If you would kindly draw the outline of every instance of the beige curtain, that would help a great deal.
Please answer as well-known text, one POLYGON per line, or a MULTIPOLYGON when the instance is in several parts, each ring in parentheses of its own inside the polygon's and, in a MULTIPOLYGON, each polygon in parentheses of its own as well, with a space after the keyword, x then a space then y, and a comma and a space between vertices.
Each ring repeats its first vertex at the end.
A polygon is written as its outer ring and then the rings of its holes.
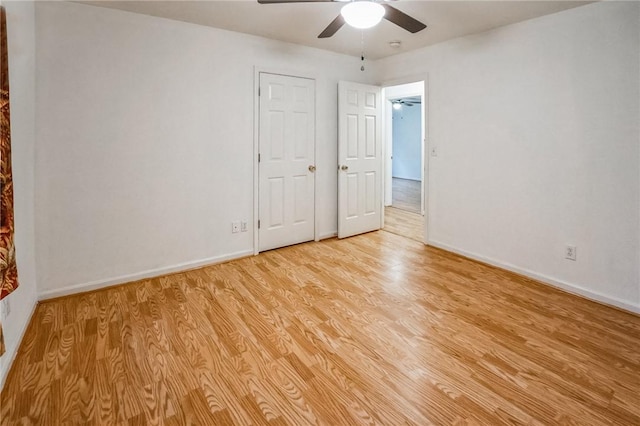
MULTIPOLYGON (((8 59, 6 15, 4 7, 0 6, 0 191, 0 300, 7 296, 18 287, 17 270, 15 258, 14 235, 13 188, 11 160, 11 145, 10 122, 8 59)), ((0 355, 5 351, 2 330, 2 324, 0 324, 0 355)))

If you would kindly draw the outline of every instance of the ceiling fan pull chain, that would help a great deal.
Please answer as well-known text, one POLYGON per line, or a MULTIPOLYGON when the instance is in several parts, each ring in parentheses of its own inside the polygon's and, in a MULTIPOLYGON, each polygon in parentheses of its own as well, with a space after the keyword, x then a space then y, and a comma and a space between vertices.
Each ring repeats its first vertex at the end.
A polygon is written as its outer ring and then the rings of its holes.
POLYGON ((360 71, 365 71, 364 62, 365 59, 364 54, 364 31, 361 31, 361 64, 362 64, 360 69, 362 70, 360 71))

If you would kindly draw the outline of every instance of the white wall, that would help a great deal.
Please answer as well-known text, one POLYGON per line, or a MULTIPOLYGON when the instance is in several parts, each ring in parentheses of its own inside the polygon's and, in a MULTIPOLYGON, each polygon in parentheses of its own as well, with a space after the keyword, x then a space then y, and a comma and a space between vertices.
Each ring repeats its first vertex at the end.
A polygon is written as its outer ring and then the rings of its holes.
POLYGON ((35 18, 33 3, 25 1, 3 1, 7 14, 7 26, 8 34, 12 147, 12 160, 14 188, 15 241, 18 270, 19 288, 4 299, 2 305, 8 302, 10 309, 9 314, 2 324, 6 348, 5 354, 0 357, 0 390, 3 385, 10 366, 37 300, 34 227, 34 168, 35 128, 35 18))
POLYGON ((232 220, 253 220, 253 150, 254 66, 316 78, 317 144, 317 173, 321 237, 337 232, 337 115, 337 80, 368 81, 368 72, 360 72, 359 59, 313 49, 186 23, 79 4, 55 2, 37 3, 37 87, 38 153, 36 166, 38 275, 40 292, 46 297, 95 286, 124 281, 138 276, 253 253, 252 226, 247 233, 230 234, 232 220))
POLYGON ((600 2, 377 61, 378 82, 399 79, 407 74, 429 73, 429 143, 438 147, 438 157, 429 157, 428 235, 430 243, 510 268, 604 301, 640 312, 640 125, 639 53, 640 49, 640 4, 633 2, 600 2), (564 260, 565 244, 577 245, 577 261, 564 260))
POLYGON ((422 110, 420 104, 416 104, 410 107, 405 105, 399 110, 393 109, 392 117, 393 123, 393 147, 392 176, 398 178, 414 180, 418 181, 422 180, 422 160, 421 126, 422 124, 421 115, 422 110))

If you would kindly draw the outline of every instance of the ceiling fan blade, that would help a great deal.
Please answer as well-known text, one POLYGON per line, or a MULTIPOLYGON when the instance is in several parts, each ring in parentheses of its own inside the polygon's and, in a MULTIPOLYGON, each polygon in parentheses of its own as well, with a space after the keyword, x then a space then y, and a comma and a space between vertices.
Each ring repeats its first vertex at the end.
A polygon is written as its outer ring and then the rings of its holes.
POLYGON ((317 38, 327 38, 333 36, 345 23, 345 21, 341 14, 339 14, 322 32, 317 38))
POLYGON ((257 0, 259 4, 268 4, 289 3, 295 3, 314 2, 331 2, 335 0, 257 0))
POLYGON ((426 25, 408 15, 401 11, 387 4, 383 3, 381 4, 385 9, 385 13, 384 18, 391 22, 412 33, 416 33, 426 28, 426 25))

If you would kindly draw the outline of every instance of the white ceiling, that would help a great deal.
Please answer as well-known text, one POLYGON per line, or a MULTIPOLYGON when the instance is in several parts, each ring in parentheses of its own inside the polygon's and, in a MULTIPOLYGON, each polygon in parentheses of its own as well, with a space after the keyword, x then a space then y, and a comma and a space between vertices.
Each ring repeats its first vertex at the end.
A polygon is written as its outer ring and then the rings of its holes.
POLYGON ((393 2, 392 6, 425 23, 428 28, 418 33, 412 34, 385 20, 372 29, 361 31, 345 25, 332 38, 318 40, 317 35, 338 15, 343 3, 336 2, 318 3, 258 4, 256 0, 200 1, 147 1, 96 1, 83 3, 182 21, 265 37, 356 56, 360 56, 363 34, 365 55, 369 59, 376 59, 419 48, 462 36, 480 32, 590 3, 586 1, 453 1, 401 0, 393 2), (402 41, 401 47, 395 49, 389 46, 389 41, 402 41))

